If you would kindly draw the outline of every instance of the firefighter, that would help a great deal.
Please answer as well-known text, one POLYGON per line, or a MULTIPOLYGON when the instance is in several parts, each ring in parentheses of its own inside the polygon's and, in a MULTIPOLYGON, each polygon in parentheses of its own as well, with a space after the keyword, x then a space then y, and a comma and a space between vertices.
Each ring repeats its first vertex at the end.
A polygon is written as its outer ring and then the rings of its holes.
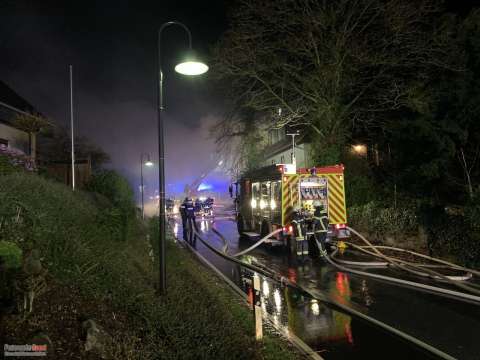
POLYGON ((183 236, 184 240, 189 240, 187 235, 188 227, 190 226, 192 227, 191 231, 193 231, 193 229, 195 222, 195 217, 193 200, 191 198, 187 197, 186 197, 181 205, 179 210, 181 215, 182 220, 183 236))
POLYGON ((313 227, 315 239, 320 245, 322 251, 326 251, 326 242, 329 223, 328 215, 326 210, 324 206, 319 202, 315 202, 314 205, 313 223, 313 227))
POLYGON ((293 213, 293 217, 292 222, 294 234, 296 245, 296 252, 297 256, 308 255, 308 239, 306 231, 305 216, 304 212, 300 209, 295 209, 293 213))

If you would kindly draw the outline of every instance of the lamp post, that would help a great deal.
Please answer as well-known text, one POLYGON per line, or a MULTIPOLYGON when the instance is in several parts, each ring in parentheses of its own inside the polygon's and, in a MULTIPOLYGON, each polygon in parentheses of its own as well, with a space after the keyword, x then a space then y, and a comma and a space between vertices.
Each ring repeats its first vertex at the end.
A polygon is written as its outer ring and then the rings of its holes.
POLYGON ((202 74, 208 71, 208 66, 203 63, 196 60, 192 53, 192 38, 190 30, 183 24, 177 21, 171 21, 163 24, 158 31, 158 67, 157 71, 158 81, 157 115, 158 119, 159 172, 159 285, 158 291, 160 295, 166 294, 166 274, 165 251, 166 232, 165 209, 165 174, 164 161, 165 157, 164 148, 164 125, 161 114, 164 109, 164 100, 163 95, 164 77, 161 64, 161 37, 163 32, 168 26, 176 25, 180 27, 186 32, 188 37, 189 55, 183 62, 175 66, 175 71, 181 74, 193 76, 202 74))
POLYGON ((150 159, 150 155, 146 153, 141 153, 140 156, 140 165, 141 185, 141 209, 142 219, 144 219, 144 192, 143 171, 143 167, 144 165, 148 167, 149 167, 153 166, 153 162, 150 159), (146 155, 146 161, 144 157, 144 156, 146 155))

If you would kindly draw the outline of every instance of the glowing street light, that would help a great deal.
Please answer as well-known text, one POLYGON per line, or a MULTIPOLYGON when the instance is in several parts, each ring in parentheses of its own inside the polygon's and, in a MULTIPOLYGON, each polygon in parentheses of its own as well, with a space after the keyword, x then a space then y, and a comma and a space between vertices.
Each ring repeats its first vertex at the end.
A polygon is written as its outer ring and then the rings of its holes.
POLYGON ((180 63, 175 66, 175 71, 183 75, 194 76, 203 74, 207 72, 209 68, 206 64, 198 60, 192 51, 190 51, 185 58, 183 62, 180 63))
POLYGON ((362 144, 352 145, 352 151, 357 154, 362 156, 367 154, 367 149, 366 145, 362 144))
POLYGON ((166 294, 166 274, 165 251, 166 232, 165 195, 165 169, 164 162, 165 158, 164 143, 164 124, 161 115, 165 107, 163 94, 164 86, 164 77, 161 64, 161 37, 164 29, 172 25, 180 26, 187 33, 188 39, 189 51, 186 59, 182 62, 175 66, 175 71, 181 74, 191 76, 200 75, 208 71, 208 66, 195 58, 192 53, 192 38, 190 30, 183 24, 177 21, 171 21, 163 24, 158 31, 158 105, 157 109, 158 125, 159 164, 159 286, 158 291, 160 295, 166 294))

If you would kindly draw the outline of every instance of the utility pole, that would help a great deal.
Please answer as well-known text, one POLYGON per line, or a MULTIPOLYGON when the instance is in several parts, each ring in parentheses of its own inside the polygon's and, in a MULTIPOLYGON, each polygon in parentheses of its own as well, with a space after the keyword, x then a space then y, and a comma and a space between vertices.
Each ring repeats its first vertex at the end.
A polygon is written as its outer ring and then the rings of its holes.
POLYGON ((295 147, 295 136, 300 136, 299 131, 294 132, 296 133, 288 133, 285 135, 293 137, 292 138, 292 163, 295 167, 296 169, 296 164, 295 147))
POLYGON ((72 189, 74 192, 75 188, 75 163, 74 142, 74 132, 73 111, 73 70, 72 65, 69 66, 70 84, 70 114, 71 136, 71 157, 72 179, 72 189))

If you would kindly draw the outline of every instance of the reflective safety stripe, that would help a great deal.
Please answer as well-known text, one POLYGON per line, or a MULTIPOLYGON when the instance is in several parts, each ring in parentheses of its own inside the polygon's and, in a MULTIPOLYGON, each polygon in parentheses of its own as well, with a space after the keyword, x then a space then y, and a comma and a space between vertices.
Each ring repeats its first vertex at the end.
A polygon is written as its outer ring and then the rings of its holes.
POLYGON ((327 232, 328 230, 328 225, 329 221, 328 217, 324 215, 325 216, 319 217, 315 217, 314 215, 314 219, 318 221, 315 223, 319 223, 321 225, 322 229, 321 230, 317 230, 316 228, 315 232, 327 232), (325 220, 327 221, 322 221, 325 220))
POLYGON ((334 224, 343 223, 347 223, 346 211, 345 198, 345 191, 344 187, 343 174, 326 174, 328 181, 328 211, 329 215, 330 223, 334 224))
MULTIPOLYGON (((327 179, 327 207, 329 222, 332 224, 347 224, 347 219, 345 197, 344 181, 343 174, 335 173, 331 174, 325 174, 317 175, 317 177, 322 177, 327 179)), ((285 226, 292 222, 294 208, 299 205, 299 199, 300 195, 299 190, 299 179, 313 176, 309 174, 299 174, 289 175, 283 174, 281 183, 282 195, 281 202, 282 226, 285 226)))
POLYGON ((299 175, 283 175, 282 180, 282 225, 286 225, 292 221, 293 212, 295 207, 298 206, 299 195, 298 191, 298 187, 299 175))

